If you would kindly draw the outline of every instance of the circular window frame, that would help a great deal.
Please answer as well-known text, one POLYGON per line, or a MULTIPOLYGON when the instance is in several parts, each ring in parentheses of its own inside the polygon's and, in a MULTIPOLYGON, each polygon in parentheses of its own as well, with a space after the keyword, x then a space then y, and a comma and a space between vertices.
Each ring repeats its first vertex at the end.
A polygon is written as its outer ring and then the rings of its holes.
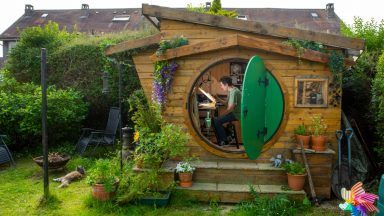
MULTIPOLYGON (((251 56, 244 54, 240 54, 234 55, 229 55, 213 58, 208 62, 197 67, 194 72, 194 76, 192 76, 186 90, 186 97, 185 99, 186 109, 184 109, 184 114, 185 122, 192 136, 197 143, 206 150, 211 153, 218 156, 226 158, 249 158, 244 151, 232 151, 226 150, 214 144, 203 135, 198 130, 193 122, 192 117, 190 111, 190 99, 191 93, 198 79, 208 70, 215 66, 226 62, 233 61, 248 62, 251 56)), ((283 116, 279 127, 273 136, 264 145, 262 151, 263 152, 267 151, 280 138, 284 131, 286 127, 289 111, 289 99, 290 98, 286 97, 287 93, 286 87, 283 83, 281 78, 278 74, 274 72, 276 70, 268 62, 264 62, 265 66, 269 71, 276 79, 280 87, 283 94, 284 105, 283 116)))

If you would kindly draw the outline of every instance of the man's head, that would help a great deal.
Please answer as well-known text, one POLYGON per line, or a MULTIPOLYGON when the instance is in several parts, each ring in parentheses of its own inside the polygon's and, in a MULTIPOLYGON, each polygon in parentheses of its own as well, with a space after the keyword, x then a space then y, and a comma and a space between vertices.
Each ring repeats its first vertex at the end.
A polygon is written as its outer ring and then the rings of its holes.
POLYGON ((220 85, 221 89, 225 90, 223 91, 228 91, 228 87, 233 87, 232 81, 231 77, 227 76, 224 76, 220 78, 220 85))

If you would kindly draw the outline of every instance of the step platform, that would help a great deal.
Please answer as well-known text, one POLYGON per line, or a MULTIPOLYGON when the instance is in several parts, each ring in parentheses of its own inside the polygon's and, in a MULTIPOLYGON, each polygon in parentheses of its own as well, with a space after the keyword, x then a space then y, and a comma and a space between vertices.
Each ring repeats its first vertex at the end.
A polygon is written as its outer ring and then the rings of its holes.
MULTIPOLYGON (((299 191, 285 190, 287 183, 287 177, 285 171, 281 168, 277 168, 268 163, 256 163, 253 161, 230 159, 214 161, 198 161, 193 164, 196 168, 193 177, 193 186, 189 188, 184 188, 178 187, 177 190, 183 191, 187 196, 191 196, 193 199, 206 202, 215 201, 226 203, 238 203, 252 198, 250 191, 250 186, 252 185, 255 191, 262 196, 272 196, 278 194, 286 194, 289 198, 299 200, 303 199, 307 194, 303 190, 299 191)), ((177 161, 169 161, 162 167, 169 172, 176 167, 177 161)))

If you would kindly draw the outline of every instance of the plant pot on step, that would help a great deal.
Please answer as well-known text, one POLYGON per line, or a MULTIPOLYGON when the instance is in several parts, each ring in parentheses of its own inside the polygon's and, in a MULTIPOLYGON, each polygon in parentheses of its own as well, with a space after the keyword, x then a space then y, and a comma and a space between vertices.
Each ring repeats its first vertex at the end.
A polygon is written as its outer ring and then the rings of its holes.
POLYGON ((193 173, 187 172, 183 173, 178 173, 180 182, 180 186, 185 188, 192 187, 193 181, 192 183, 192 179, 193 173))
POLYGON ((321 135, 317 136, 312 135, 311 138, 312 145, 312 149, 314 149, 316 151, 325 151, 326 149, 326 136, 321 135))
POLYGON ((92 185, 92 196, 96 199, 101 201, 105 201, 109 200, 115 196, 115 193, 117 189, 119 181, 118 183, 118 181, 114 184, 113 188, 114 187, 112 191, 108 191, 105 189, 104 184, 96 184, 92 185))
POLYGON ((301 148, 300 140, 301 141, 303 142, 303 147, 307 149, 309 149, 310 137, 309 135, 300 135, 296 134, 297 146, 299 148, 301 148))
POLYGON ((289 188, 293 190, 294 191, 298 191, 303 189, 305 183, 306 175, 308 174, 297 175, 293 175, 289 173, 287 173, 288 180, 288 184, 289 188))

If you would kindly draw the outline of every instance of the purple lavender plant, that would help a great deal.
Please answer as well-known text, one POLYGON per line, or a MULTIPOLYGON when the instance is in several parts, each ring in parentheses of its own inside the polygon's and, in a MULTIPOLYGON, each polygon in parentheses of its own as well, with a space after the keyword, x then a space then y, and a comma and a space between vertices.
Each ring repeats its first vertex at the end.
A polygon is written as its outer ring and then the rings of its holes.
POLYGON ((154 76, 153 87, 152 97, 152 101, 156 101, 162 107, 164 107, 166 103, 166 96, 168 92, 171 88, 174 75, 176 71, 179 66, 176 62, 160 61, 162 62, 157 62, 155 66, 154 76))

